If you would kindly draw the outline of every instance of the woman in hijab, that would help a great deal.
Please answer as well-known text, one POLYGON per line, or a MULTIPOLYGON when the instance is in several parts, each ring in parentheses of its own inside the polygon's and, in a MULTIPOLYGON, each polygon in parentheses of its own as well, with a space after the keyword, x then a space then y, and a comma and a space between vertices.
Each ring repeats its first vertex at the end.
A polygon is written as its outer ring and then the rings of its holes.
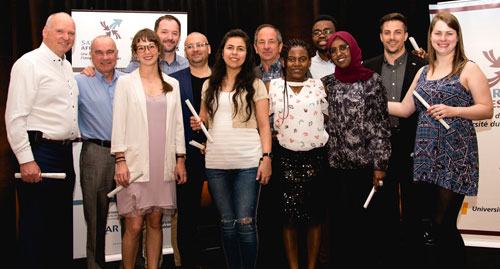
POLYGON ((328 55, 336 66, 334 73, 321 79, 327 88, 328 111, 329 117, 327 125, 329 134, 328 148, 329 162, 332 169, 331 191, 337 190, 336 195, 339 200, 330 202, 334 207, 328 212, 337 212, 341 214, 330 214, 332 224, 338 223, 341 233, 332 231, 331 235, 336 239, 331 244, 332 257, 336 257, 347 260, 351 265, 365 265, 374 262, 375 258, 371 235, 375 233, 367 214, 370 212, 363 209, 363 205, 372 187, 377 187, 379 183, 384 177, 391 151, 390 146, 390 129, 387 108, 387 100, 380 76, 361 65, 361 51, 352 35, 347 32, 339 31, 330 37, 328 43, 328 55), (334 248, 338 245, 339 249, 334 248))

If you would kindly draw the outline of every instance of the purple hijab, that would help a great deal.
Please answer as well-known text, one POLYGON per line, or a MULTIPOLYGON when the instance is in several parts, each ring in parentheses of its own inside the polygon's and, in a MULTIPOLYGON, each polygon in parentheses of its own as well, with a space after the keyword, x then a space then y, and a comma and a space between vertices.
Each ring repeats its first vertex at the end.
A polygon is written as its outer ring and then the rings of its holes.
POLYGON ((349 33, 344 31, 338 31, 329 38, 327 48, 329 53, 331 45, 335 39, 338 37, 345 41, 349 46, 351 57, 351 61, 350 65, 346 68, 342 68, 336 67, 335 69, 334 76, 342 82, 345 83, 352 83, 358 80, 366 81, 373 75, 374 71, 371 70, 362 66, 362 55, 361 50, 353 36, 349 33))

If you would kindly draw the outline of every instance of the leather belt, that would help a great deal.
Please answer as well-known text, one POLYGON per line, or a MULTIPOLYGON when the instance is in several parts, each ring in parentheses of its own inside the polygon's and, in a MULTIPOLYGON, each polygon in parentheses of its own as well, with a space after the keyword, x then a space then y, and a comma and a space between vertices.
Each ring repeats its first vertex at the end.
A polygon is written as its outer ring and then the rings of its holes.
POLYGON ((71 139, 61 140, 55 140, 43 138, 41 140, 48 143, 60 145, 71 145, 73 143, 77 142, 81 142, 82 140, 81 138, 77 138, 72 140, 71 139))
POLYGON ((100 146, 101 146, 109 148, 111 147, 111 141, 107 140, 91 139, 86 139, 85 141, 91 142, 100 146))

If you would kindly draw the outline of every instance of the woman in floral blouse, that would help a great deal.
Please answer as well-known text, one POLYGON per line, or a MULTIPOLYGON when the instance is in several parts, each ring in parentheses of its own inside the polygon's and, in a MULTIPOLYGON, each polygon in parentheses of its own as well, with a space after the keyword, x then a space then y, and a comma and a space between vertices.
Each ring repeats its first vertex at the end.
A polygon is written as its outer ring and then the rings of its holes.
POLYGON ((284 217, 283 236, 286 253, 290 268, 298 268, 298 235, 297 230, 299 224, 307 228, 307 240, 308 268, 315 268, 320 242, 320 223, 325 213, 321 192, 325 169, 328 168, 326 157, 325 145, 328 140, 328 134, 324 127, 324 118, 328 112, 324 86, 321 81, 307 78, 306 74, 311 64, 309 46, 303 40, 293 39, 285 44, 281 56, 285 79, 272 79, 269 84, 270 113, 274 113, 273 127, 277 132, 279 147, 276 158, 279 172, 277 173, 282 189, 282 202, 284 217))
POLYGON ((334 183, 329 190, 335 193, 339 198, 338 203, 333 203, 331 224, 340 224, 341 232, 333 231, 332 235, 335 239, 330 246, 341 245, 340 249, 331 248, 334 252, 331 257, 346 259, 355 267, 366 265, 374 262, 376 258, 376 251, 373 247, 373 234, 377 232, 370 223, 367 211, 363 209, 363 205, 372 187, 384 178, 390 155, 390 129, 387 108, 387 100, 380 76, 361 65, 361 51, 352 35, 342 30, 332 35, 329 39, 327 48, 329 56, 336 66, 334 74, 322 78, 328 92, 329 118, 327 126, 329 134, 328 149, 330 167, 333 168, 330 182, 334 183))

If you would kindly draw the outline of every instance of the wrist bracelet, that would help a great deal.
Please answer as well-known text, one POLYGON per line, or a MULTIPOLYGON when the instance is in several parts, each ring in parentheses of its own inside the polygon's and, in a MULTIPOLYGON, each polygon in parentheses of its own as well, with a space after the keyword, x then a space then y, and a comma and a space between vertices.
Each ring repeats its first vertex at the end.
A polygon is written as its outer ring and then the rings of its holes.
POLYGON ((124 162, 127 160, 123 159, 121 159, 114 162, 117 164, 120 162, 124 162))

